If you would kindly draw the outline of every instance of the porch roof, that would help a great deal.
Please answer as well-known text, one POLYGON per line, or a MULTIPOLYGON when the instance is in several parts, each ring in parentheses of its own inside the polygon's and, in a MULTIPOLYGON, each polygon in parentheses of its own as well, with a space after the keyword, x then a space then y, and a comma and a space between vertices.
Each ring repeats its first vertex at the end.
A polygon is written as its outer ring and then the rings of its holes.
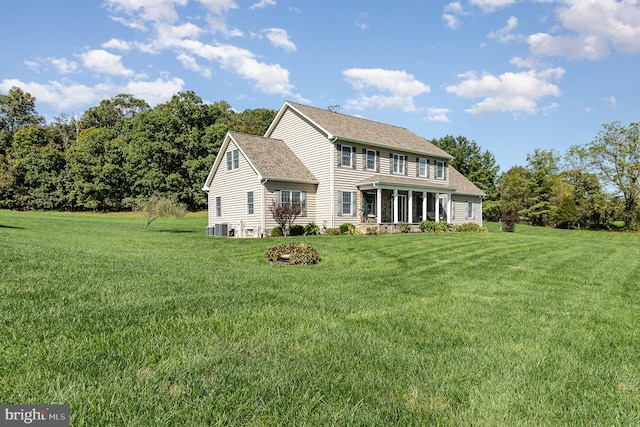
POLYGON ((470 195, 484 197, 485 193, 453 167, 449 166, 449 185, 437 183, 420 178, 412 178, 404 176, 388 175, 379 175, 381 174, 372 175, 357 183, 357 187, 361 189, 374 188, 377 186, 384 187, 400 187, 409 189, 414 188, 426 191, 435 191, 452 192, 458 194, 470 195))

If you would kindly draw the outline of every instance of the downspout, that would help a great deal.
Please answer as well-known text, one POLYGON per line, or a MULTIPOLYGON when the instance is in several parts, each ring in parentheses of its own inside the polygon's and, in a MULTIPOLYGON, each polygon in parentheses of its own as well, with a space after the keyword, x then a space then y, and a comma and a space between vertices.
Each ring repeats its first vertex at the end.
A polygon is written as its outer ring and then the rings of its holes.
POLYGON ((326 137, 328 137, 330 144, 330 182, 331 194, 330 196, 331 204, 330 208, 331 222, 330 226, 331 228, 335 227, 335 193, 336 195, 335 186, 335 166, 336 162, 333 156, 334 148, 338 137, 330 134, 326 137))
POLYGON ((262 201, 261 206, 262 204, 261 213, 261 237, 263 237, 266 232, 266 208, 266 188, 265 184, 267 183, 268 179, 269 178, 264 178, 266 179, 261 180, 261 199, 262 201))

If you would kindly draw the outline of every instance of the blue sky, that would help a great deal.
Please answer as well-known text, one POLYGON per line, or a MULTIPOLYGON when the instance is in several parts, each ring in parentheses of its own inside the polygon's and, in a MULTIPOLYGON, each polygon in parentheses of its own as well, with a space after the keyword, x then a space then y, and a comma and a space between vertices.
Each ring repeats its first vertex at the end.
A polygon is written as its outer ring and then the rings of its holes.
POLYGON ((49 120, 61 114, 78 115, 101 101, 128 92, 154 106, 181 91, 193 91, 207 102, 226 101, 237 111, 256 108, 278 109, 286 99, 323 108, 339 105, 340 112, 405 127, 428 139, 461 134, 493 153, 502 170, 526 163, 526 156, 536 149, 554 150, 563 155, 570 146, 590 142, 605 124, 617 120, 625 124, 640 120, 640 0, 461 0, 453 2, 429 0, 370 1, 362 0, 138 0, 72 1, 24 0, 3 3, 0 21, 0 37, 3 41, 0 94, 16 85, 36 97, 36 110, 49 120))

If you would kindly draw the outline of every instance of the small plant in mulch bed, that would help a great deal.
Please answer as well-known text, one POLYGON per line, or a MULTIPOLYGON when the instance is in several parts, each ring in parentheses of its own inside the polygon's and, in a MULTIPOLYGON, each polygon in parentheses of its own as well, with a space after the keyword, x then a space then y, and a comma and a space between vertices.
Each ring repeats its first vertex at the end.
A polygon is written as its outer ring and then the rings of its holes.
POLYGON ((280 244, 268 250, 265 254, 266 258, 272 263, 278 263, 292 265, 306 265, 318 263, 320 261, 320 257, 317 251, 312 246, 301 243, 299 244, 280 244))

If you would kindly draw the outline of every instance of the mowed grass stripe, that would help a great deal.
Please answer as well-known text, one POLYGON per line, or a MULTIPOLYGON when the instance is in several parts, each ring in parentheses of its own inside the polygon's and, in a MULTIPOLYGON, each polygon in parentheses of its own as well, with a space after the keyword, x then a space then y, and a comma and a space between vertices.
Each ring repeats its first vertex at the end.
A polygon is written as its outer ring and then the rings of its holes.
POLYGON ((518 226, 516 233, 307 237, 287 239, 313 244, 322 256, 321 264, 305 267, 269 266, 263 252, 282 240, 242 240, 204 237, 205 215, 192 213, 183 221, 160 221, 142 234, 143 219, 131 214, 101 215, 0 212, 0 340, 0 400, 15 403, 59 402, 71 404, 72 425, 440 425, 631 425, 639 423, 640 391, 637 281, 640 251, 638 234, 570 232, 518 226))

